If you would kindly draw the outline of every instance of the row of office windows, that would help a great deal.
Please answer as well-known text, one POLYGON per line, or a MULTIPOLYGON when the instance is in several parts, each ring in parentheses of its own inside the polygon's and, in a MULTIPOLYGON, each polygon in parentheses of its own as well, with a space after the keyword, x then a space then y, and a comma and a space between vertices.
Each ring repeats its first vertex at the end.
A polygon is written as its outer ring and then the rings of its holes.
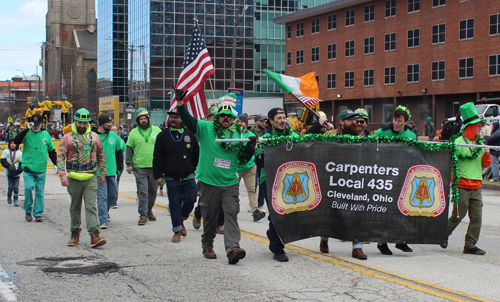
MULTIPOLYGON (((459 60, 459 65, 458 69, 459 75, 459 79, 469 79, 474 77, 474 58, 464 58, 459 60)), ((441 81, 446 79, 446 61, 436 61, 431 63, 431 81, 441 81)), ((420 64, 408 64, 406 70, 406 78, 407 83, 418 83, 420 80, 420 64)), ((500 55, 491 55, 489 58, 489 76, 500 76, 500 55)), ((396 84, 396 67, 394 66, 384 68, 384 85, 391 85, 396 84)), ((375 70, 373 69, 367 69, 363 71, 363 86, 366 87, 374 86, 375 70)), ((344 88, 354 88, 355 71, 346 71, 344 74, 344 88)), ((327 89, 337 89, 337 73, 332 73, 327 75, 327 89)), ((316 76, 317 80, 319 84, 319 76, 316 76)))
MULTIPOLYGON (((466 40, 474 38, 474 19, 460 20, 460 40, 466 40)), ((432 36, 431 38, 432 44, 441 44, 446 42, 446 24, 432 25, 432 36)), ((421 38, 420 35, 420 28, 407 30, 407 47, 412 48, 419 47, 421 38)), ((389 33, 384 35, 384 51, 392 51, 396 50, 396 33, 389 33)), ((364 54, 366 55, 375 53, 375 36, 364 38, 364 54)), ((355 53, 355 40, 345 41, 345 57, 353 57, 355 53)), ((329 60, 337 58, 337 43, 327 45, 327 59, 329 60)), ((311 62, 319 62, 320 58, 320 47, 311 47, 311 62)), ((296 50, 296 64, 304 64, 304 50, 296 50)), ((287 52, 287 65, 290 66, 292 62, 291 52, 287 52)))
MULTIPOLYGON (((472 17, 471 19, 461 20, 459 29, 460 31, 460 39, 469 39, 474 37, 474 20, 472 17)), ((489 23, 490 21, 489 32, 490 35, 496 35, 500 34, 500 14, 495 14, 491 15, 490 14, 489 23)), ((328 16, 328 30, 332 30, 337 28, 337 14, 333 14, 328 16)), ((319 33, 320 29, 320 18, 314 18, 311 22, 311 34, 315 34, 319 33)), ((304 22, 296 23, 296 37, 303 37, 305 33, 305 26, 304 22)), ((354 25, 354 10, 348 10, 346 13, 346 26, 354 25)), ((438 35, 444 31, 445 32, 446 24, 442 24, 435 29, 433 25, 433 36, 438 35)), ((292 38, 292 25, 287 25, 287 38, 290 39, 292 38)))

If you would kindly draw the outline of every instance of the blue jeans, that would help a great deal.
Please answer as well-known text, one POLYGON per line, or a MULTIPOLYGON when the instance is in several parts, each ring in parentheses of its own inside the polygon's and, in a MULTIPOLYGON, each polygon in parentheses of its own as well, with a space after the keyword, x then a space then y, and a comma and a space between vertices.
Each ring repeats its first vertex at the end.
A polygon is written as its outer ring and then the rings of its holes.
POLYGON ((44 189, 46 174, 45 172, 32 172, 24 171, 23 175, 25 190, 24 188, 25 195, 25 199, 23 207, 26 213, 33 213, 33 217, 40 217, 43 212, 44 206, 44 189), (35 191, 35 199, 33 199, 33 188, 35 191))
POLYGON ((492 175, 493 173, 492 179, 496 181, 499 180, 499 167, 498 160, 499 156, 492 155, 492 160, 491 165, 492 175))
POLYGON ((8 177, 8 198, 11 199, 13 192, 14 197, 14 201, 16 201, 18 200, 18 196, 19 180, 20 177, 8 177))
POLYGON ((259 184, 258 202, 258 207, 260 208, 264 206, 264 202, 267 202, 267 189, 265 181, 263 183, 259 184))
POLYGON ((106 176, 105 181, 103 185, 98 186, 97 193, 97 206, 98 210, 99 224, 107 224, 108 220, 108 213, 113 203, 117 197, 117 184, 116 186, 115 176, 106 176))
MULTIPOLYGON (((123 168, 119 171, 117 171, 116 183, 117 189, 117 194, 119 189, 119 184, 121 176, 123 173, 124 168, 123 168)), ((112 204, 113 206, 117 205, 117 203, 118 193, 117 196, 113 202, 112 204)))
POLYGON ((193 209, 194 205, 196 201, 197 193, 197 187, 195 179, 181 180, 173 179, 166 182, 167 189, 167 193, 169 201, 170 212, 172 224, 172 228, 173 232, 176 232, 182 230, 182 220, 188 219, 189 215, 193 209))

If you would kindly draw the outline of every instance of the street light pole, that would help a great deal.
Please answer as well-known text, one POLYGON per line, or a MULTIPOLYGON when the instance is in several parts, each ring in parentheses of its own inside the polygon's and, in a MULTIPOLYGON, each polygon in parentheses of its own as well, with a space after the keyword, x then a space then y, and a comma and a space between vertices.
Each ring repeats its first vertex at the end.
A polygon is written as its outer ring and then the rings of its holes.
POLYGON ((212 1, 233 13, 234 27, 233 39, 232 52, 232 58, 231 75, 230 88, 235 88, 235 61, 236 47, 237 31, 237 27, 239 23, 239 18, 244 15, 245 11, 249 8, 249 5, 245 5, 240 14, 240 12, 239 12, 235 9, 230 8, 227 6, 221 3, 216 0, 210 0, 212 1))

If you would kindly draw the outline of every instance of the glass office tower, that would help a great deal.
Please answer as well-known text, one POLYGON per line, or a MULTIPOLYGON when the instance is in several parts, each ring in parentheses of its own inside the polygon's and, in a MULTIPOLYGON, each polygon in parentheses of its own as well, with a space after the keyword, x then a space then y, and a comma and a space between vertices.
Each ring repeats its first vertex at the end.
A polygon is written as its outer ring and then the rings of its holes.
POLYGON ((235 87, 256 92, 280 92, 282 91, 263 74, 263 70, 267 69, 282 73, 285 69, 285 29, 283 25, 274 24, 273 19, 279 16, 333 1, 329 0, 172 0, 151 1, 145 0, 100 0, 98 8, 99 40, 99 77, 102 81, 103 91, 122 91, 116 95, 127 95, 126 91, 132 95, 134 102, 146 102, 138 105, 153 109, 158 107, 154 101, 170 100, 170 91, 176 83, 181 72, 185 51, 189 43, 195 20, 197 19, 215 69, 215 75, 205 83, 207 98, 212 98, 211 87, 218 92, 215 97, 223 95, 230 86, 234 29, 234 14, 239 15, 236 36, 235 87), (127 46, 115 41, 102 40, 105 36, 128 43, 129 52, 127 57, 127 46), (131 61, 128 82, 123 72, 128 63, 127 59, 131 61), (121 20, 126 25, 128 20, 128 34, 121 31, 121 20), (125 9, 121 16, 121 7, 125 9), (103 83, 112 83, 109 87, 103 83))
POLYGON ((128 38, 128 0, 98 0, 98 28, 97 32, 98 36, 98 97, 113 95, 119 96, 121 102, 126 102, 128 99, 128 38))

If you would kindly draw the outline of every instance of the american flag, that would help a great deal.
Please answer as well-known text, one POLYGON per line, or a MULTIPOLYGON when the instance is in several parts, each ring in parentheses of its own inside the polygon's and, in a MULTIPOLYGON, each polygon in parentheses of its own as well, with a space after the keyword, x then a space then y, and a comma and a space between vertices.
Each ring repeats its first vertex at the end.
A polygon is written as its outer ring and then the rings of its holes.
POLYGON ((66 78, 65 80, 64 73, 62 73, 62 81, 61 88, 65 88, 67 85, 66 78))
MULTIPOLYGON (((183 69, 177 83, 176 89, 188 90, 189 91, 183 100, 186 107, 193 117, 200 119, 204 118, 208 109, 204 93, 203 86, 206 80, 215 73, 212 63, 199 28, 196 22, 192 35, 192 37, 186 52, 183 64, 183 69)), ((177 108, 177 101, 174 97, 170 110, 177 108)))
POLYGON ((313 107, 314 106, 320 102, 324 101, 322 100, 303 96, 299 98, 301 102, 305 104, 305 105, 309 107, 313 107))

